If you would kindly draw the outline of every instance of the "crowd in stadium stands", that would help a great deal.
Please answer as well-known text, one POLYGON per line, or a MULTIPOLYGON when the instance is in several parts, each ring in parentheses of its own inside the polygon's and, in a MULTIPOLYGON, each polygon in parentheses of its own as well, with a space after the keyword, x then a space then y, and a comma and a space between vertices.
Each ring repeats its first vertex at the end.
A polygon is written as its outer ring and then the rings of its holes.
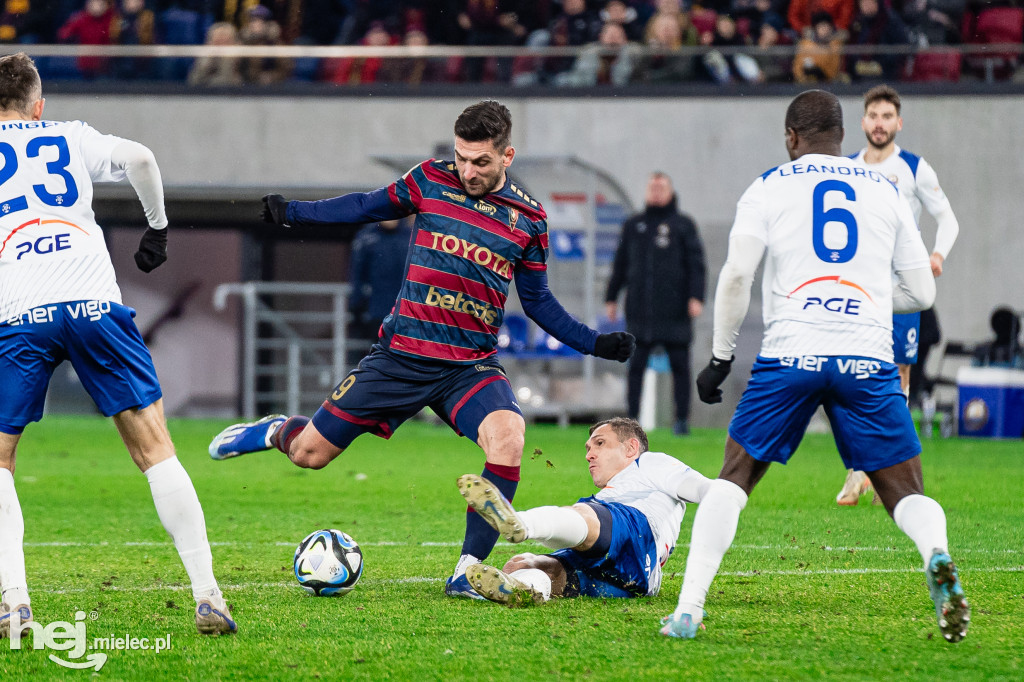
POLYGON ((961 74, 1005 80, 1015 75, 1020 55, 972 56, 927 47, 975 43, 1021 43, 1024 32, 1024 0, 260 0, 5 0, 0 18, 0 43, 108 45, 363 45, 367 46, 430 45, 580 47, 578 57, 282 58, 167 58, 41 57, 38 61, 45 78, 187 80, 193 84, 215 86, 276 83, 286 80, 322 81, 336 84, 498 82, 525 85, 578 86, 690 82, 812 82, 881 80, 957 80, 961 74), (851 46, 913 46, 918 55, 850 54, 851 46), (797 55, 781 57, 769 48, 788 45, 797 55), (680 47, 705 46, 700 56, 680 52, 680 47))

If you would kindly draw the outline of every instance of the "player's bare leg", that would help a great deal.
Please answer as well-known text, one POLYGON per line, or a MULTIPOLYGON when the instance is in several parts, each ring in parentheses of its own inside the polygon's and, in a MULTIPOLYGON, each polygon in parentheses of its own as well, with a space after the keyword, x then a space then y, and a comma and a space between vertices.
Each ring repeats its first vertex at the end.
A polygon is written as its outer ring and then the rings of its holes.
POLYGON ((909 460, 868 474, 871 478, 880 498, 897 525, 915 543, 923 560, 930 594, 933 601, 940 630, 947 641, 958 642, 964 638, 970 621, 970 607, 965 597, 955 564, 949 554, 944 510, 937 502, 923 494, 923 480, 919 455, 909 460))
POLYGON ((198 630, 204 634, 228 634, 237 630, 214 576, 210 546, 208 541, 203 511, 189 476, 178 460, 164 418, 162 400, 140 409, 128 409, 114 416, 114 422, 133 460, 148 479, 157 513, 165 529, 171 537, 189 576, 196 605, 195 619, 198 630))
POLYGON ((712 481, 698 508, 694 521, 683 583, 675 613, 663 620, 662 635, 687 639, 695 637, 702 625, 706 596, 724 555, 734 539, 739 517, 750 493, 769 468, 769 464, 754 459, 730 436, 726 442, 724 463, 718 479, 712 481))
MULTIPOLYGON (((488 414, 482 421, 477 430, 477 442, 485 454, 485 466, 482 476, 492 483, 506 500, 512 500, 518 484, 520 467, 525 439, 525 421, 521 415, 511 410, 497 410, 488 414)), ((471 508, 467 512, 465 537, 460 558, 450 578, 446 581, 445 592, 449 596, 479 599, 480 595, 471 587, 465 576, 467 567, 480 562, 488 556, 498 538, 498 533, 471 508)))
POLYGON ((17 613, 23 623, 33 620, 27 584, 23 543, 24 539, 24 521, 13 478, 17 445, 21 434, 0 433, 0 587, 2 594, 0 601, 0 640, 10 635, 11 613, 17 613))
POLYGON ((325 467, 342 453, 343 449, 336 446, 326 439, 318 430, 312 422, 303 417, 293 417, 282 424, 277 434, 273 438, 274 444, 286 454, 291 462, 302 468, 315 469, 321 469, 325 467), (297 429, 293 434, 287 433, 292 421, 301 419, 307 423, 299 430, 300 422, 296 421, 293 427, 297 429))

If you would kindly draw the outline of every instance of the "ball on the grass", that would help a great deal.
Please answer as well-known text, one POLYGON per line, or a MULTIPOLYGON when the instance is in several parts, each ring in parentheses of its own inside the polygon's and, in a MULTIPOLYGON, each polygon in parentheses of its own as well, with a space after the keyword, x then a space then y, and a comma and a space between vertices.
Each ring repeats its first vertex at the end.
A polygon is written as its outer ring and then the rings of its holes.
POLYGON ((294 575, 304 590, 316 596, 339 596, 350 592, 360 579, 363 568, 363 560, 361 550, 355 540, 342 531, 332 529, 316 530, 307 536, 297 547, 294 557, 294 575))

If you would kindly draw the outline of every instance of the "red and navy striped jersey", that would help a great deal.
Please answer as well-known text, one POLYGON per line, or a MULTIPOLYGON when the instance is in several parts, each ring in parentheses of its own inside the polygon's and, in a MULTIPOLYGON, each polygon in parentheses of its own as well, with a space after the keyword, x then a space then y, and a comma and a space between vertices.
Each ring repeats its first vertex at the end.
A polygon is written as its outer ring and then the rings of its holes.
POLYGON ((386 189, 394 207, 416 215, 405 279, 392 314, 382 325, 381 343, 396 353, 454 363, 473 363, 496 352, 497 334, 502 322, 509 286, 517 269, 545 272, 548 253, 546 214, 542 206, 507 178, 502 188, 479 199, 466 195, 453 162, 432 159, 415 167, 386 189))

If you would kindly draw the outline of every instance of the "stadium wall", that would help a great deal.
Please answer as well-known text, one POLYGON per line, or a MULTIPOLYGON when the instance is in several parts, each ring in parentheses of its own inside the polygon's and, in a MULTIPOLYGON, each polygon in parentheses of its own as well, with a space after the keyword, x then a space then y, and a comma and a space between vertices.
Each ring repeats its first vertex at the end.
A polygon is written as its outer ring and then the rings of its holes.
MULTIPOLYGON (((450 143, 453 118, 474 99, 450 98, 322 97, 128 97, 67 94, 48 97, 47 117, 83 119, 101 130, 138 140, 153 148, 168 186, 201 187, 321 188, 327 197, 339 187, 377 187, 392 181, 393 173, 372 160, 375 155, 432 155, 436 145, 450 143)), ((736 201, 754 177, 785 160, 782 119, 790 97, 654 98, 513 98, 495 92, 509 103, 515 122, 513 141, 521 155, 571 154, 609 169, 640 206, 647 174, 658 168, 674 178, 682 209, 696 218, 709 253, 709 302, 718 270, 724 260, 728 231, 736 201)), ((960 222, 961 234, 939 283, 937 309, 945 338, 975 340, 989 337, 988 318, 992 308, 1003 303, 1024 309, 1024 240, 1020 238, 1019 216, 1024 215, 1024 128, 1011 122, 1024 120, 1024 100, 1018 97, 980 96, 919 96, 904 98, 905 127, 897 139, 901 146, 924 155, 935 168, 960 222)), ((847 133, 843 152, 853 153, 863 146, 859 98, 843 97, 847 133)), ((710 348, 711 309, 699 323, 693 361, 698 367, 710 348)), ((755 351, 760 313, 753 305, 745 333, 744 356, 755 351)), ((729 412, 696 407, 694 423, 723 423, 729 412)), ((929 248, 934 240, 933 222, 922 225, 929 248)), ((738 372, 735 397, 746 372, 738 372)))

